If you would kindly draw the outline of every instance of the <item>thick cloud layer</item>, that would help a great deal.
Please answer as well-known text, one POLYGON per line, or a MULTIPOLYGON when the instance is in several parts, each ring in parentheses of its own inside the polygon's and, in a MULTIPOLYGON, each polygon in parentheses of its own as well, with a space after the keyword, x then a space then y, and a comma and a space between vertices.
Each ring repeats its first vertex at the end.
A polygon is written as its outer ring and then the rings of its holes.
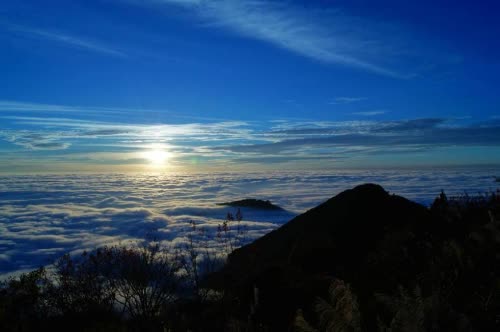
MULTIPOLYGON (((269 199, 287 211, 261 211, 242 209, 248 240, 261 236, 289 220, 295 215, 315 206, 338 193, 361 183, 372 182, 380 183, 389 191, 428 205, 443 188, 450 194, 483 192, 497 189, 493 180, 496 170, 447 170, 409 171, 344 171, 324 173, 309 173, 287 172, 266 174, 168 175, 72 175, 6 176, 0 177, 0 275, 34 268, 40 265, 49 264, 64 253, 96 248, 103 245, 136 242, 152 235, 166 242, 178 245, 184 242, 191 220, 213 235, 228 212, 234 212, 234 208, 215 204, 245 198, 269 199)), ((218 246, 213 240, 209 245, 218 246)))

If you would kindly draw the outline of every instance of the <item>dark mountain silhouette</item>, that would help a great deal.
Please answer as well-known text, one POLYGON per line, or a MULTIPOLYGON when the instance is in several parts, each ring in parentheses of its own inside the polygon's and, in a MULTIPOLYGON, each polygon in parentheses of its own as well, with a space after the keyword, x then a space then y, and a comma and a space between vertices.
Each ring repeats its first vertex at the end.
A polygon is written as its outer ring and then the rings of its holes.
MULTIPOLYGON (((441 263, 441 254, 448 244, 464 239, 471 229, 456 229, 440 213, 440 206, 447 202, 437 200, 432 210, 399 196, 389 194, 379 185, 365 184, 343 192, 320 205, 293 219, 285 225, 250 244, 236 250, 229 256, 228 263, 223 269, 207 279, 208 284, 221 288, 230 289, 244 305, 251 305, 253 318, 274 330, 284 330, 294 318, 297 308, 311 308, 316 298, 326 294, 333 280, 343 280, 351 285, 358 297, 365 330, 376 330, 384 314, 376 294, 390 294, 398 297, 398 289, 419 289, 424 286, 427 295, 437 292, 434 284, 448 281, 434 276, 434 266, 441 263)), ((457 318, 451 314, 443 315, 439 319, 449 319, 451 325, 457 318)), ((490 270, 494 268, 486 264, 482 268, 490 270)), ((486 214, 481 222, 485 223, 489 220, 486 214)))
POLYGON ((276 205, 272 204, 269 200, 251 199, 242 199, 244 200, 239 200, 230 202, 220 203, 218 205, 228 206, 241 207, 245 207, 258 209, 269 210, 283 210, 282 208, 276 205))
POLYGON ((243 275, 251 275, 273 266, 293 266, 308 271, 315 269, 328 271, 334 268, 329 263, 334 260, 337 272, 351 266, 359 266, 359 259, 363 259, 367 253, 377 248, 378 242, 390 231, 398 231, 403 233, 425 220, 429 220, 429 212, 425 207, 401 197, 389 194, 380 186, 372 184, 366 184, 344 192, 322 204, 293 219, 285 225, 248 245, 237 250, 230 255, 228 265, 224 271, 230 273, 234 271, 241 275, 241 269, 249 269, 243 275), (327 253, 327 257, 322 257, 322 253, 327 253))

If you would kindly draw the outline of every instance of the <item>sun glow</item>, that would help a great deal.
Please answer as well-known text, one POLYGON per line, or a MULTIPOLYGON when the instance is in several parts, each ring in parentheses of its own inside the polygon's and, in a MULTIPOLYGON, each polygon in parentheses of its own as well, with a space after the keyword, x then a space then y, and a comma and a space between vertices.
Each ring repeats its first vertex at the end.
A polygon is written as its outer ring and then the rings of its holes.
POLYGON ((157 146, 153 146, 152 148, 147 151, 143 152, 142 155, 143 158, 149 161, 150 165, 157 167, 163 166, 167 165, 169 160, 171 156, 171 153, 167 151, 165 147, 157 146))

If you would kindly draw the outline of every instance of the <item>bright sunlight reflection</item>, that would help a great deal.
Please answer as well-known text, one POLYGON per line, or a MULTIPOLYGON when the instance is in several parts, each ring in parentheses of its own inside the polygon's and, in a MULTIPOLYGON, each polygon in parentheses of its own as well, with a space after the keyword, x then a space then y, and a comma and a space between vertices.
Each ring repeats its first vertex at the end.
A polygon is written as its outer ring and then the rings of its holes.
POLYGON ((168 164, 168 160, 170 159, 171 155, 171 153, 167 151, 165 147, 156 145, 152 147, 148 150, 143 152, 142 155, 152 166, 164 166, 168 164))

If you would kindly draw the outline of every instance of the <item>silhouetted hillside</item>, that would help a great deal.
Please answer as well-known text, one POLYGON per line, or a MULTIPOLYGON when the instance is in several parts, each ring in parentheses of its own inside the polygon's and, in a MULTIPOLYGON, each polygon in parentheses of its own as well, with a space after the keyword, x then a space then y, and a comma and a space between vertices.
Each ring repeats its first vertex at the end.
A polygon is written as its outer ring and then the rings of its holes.
POLYGON ((247 275, 252 275, 272 266, 293 266, 309 272, 313 270, 336 272, 343 270, 350 273, 359 268, 358 260, 363 258, 367 253, 377 248, 377 244, 387 232, 396 230, 403 232, 430 218, 426 208, 401 197, 390 195, 380 186, 371 184, 366 184, 344 192, 322 204, 293 219, 285 225, 248 245, 237 250, 231 254, 225 272, 247 275), (335 268, 331 266, 330 261, 335 261, 335 268), (327 257, 322 256, 327 253, 327 257))
POLYGON ((228 206, 241 207, 246 207, 267 210, 282 210, 282 208, 276 205, 272 204, 269 200, 249 199, 242 199, 244 200, 239 200, 230 202, 220 203, 218 205, 228 206))
MULTIPOLYGON (((382 187, 372 184, 365 184, 344 192, 313 209, 293 219, 289 223, 248 245, 234 251, 229 257, 228 264, 219 272, 209 278, 209 283, 231 289, 243 302, 255 306, 253 318, 274 330, 281 330, 289 326, 298 308, 310 311, 317 296, 325 296, 333 280, 342 280, 351 285, 359 300, 359 306, 363 319, 363 329, 375 331, 381 320, 390 320, 391 315, 382 308, 376 294, 389 294, 395 298, 399 296, 398 289, 413 291, 417 286, 429 296, 439 291, 435 289, 437 283, 458 282, 449 273, 449 266, 438 266, 451 256, 442 257, 443 252, 469 245, 467 239, 473 229, 480 231, 483 225, 491 221, 485 206, 476 211, 469 207, 466 215, 456 214, 453 223, 442 214, 449 214, 447 207, 438 209, 439 203, 432 210, 401 197, 387 193, 382 187), (254 298, 256 290, 258 294, 258 304, 254 298), (441 268, 441 276, 435 276, 441 268)), ((476 255, 480 250, 484 256, 471 257, 475 264, 484 259, 490 263, 475 267, 490 275, 495 270, 491 264, 498 266, 498 242, 492 242, 486 247, 477 248, 470 253, 476 255)), ((440 317, 444 321, 449 320, 451 324, 463 311, 454 307, 440 317)), ((475 277, 480 283, 485 281, 475 274, 480 271, 468 270, 463 278, 470 281, 475 277)), ((463 289, 456 290, 464 301, 473 296, 473 291, 465 291, 466 285, 463 289)))

